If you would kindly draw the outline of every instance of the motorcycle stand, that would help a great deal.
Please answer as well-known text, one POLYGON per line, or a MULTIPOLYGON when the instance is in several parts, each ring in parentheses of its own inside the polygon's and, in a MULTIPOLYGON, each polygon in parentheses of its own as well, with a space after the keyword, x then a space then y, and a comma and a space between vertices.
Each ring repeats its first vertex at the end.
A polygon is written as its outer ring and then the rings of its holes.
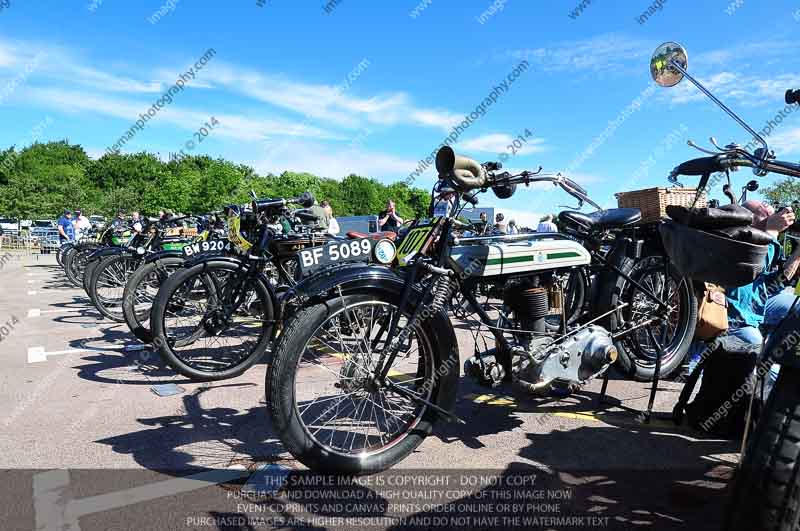
MULTIPOLYGON (((655 347, 656 362, 654 370, 653 380, 648 403, 646 411, 641 412, 640 418, 644 424, 649 424, 652 416, 652 412, 654 405, 655 398, 660 380, 661 363, 664 349, 656 338, 651 328, 648 328, 647 331, 655 347)), ((609 371, 606 370, 603 376, 602 385, 598 401, 599 405, 603 405, 608 404, 607 399, 607 390, 609 379, 609 371)), ((666 337, 666 328, 664 334, 666 337)))

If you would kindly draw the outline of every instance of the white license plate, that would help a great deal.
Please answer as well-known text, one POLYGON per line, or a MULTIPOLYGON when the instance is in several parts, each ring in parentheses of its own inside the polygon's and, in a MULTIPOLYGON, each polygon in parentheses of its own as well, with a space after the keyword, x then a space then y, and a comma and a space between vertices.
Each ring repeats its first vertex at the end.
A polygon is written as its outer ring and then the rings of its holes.
POLYGON ((373 246, 375 241, 368 238, 359 239, 331 242, 327 244, 302 250, 298 254, 298 261, 302 274, 305 275, 323 266, 348 262, 368 261, 371 259, 373 246))
POLYGON ((182 249, 185 258, 193 257, 199 254, 208 253, 220 253, 231 250, 231 245, 230 240, 215 240, 199 242, 193 244, 187 245, 182 249))

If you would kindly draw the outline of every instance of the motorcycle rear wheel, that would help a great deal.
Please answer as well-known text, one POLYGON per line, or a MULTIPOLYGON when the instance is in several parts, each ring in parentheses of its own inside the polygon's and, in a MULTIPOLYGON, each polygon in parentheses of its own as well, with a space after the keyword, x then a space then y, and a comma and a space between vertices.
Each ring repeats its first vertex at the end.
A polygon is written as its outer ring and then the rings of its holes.
POLYGON ((154 340, 150 324, 150 316, 153 304, 161 285, 175 272, 183 268, 184 260, 180 257, 167 257, 142 265, 128 278, 123 295, 122 308, 123 316, 132 333, 143 343, 150 343, 154 340))
MULTIPOLYGON (((679 370, 688 351, 695 331, 697 318, 697 301, 691 282, 680 275, 674 267, 670 268, 670 282, 664 282, 664 256, 650 256, 637 261, 627 259, 621 268, 628 276, 675 306, 664 326, 647 325, 616 340, 615 344, 619 352, 617 364, 621 371, 639 381, 652 381, 655 371, 655 348, 648 336, 648 328, 653 328, 656 338, 661 342, 663 327, 667 327, 668 332, 666 344, 661 360, 660 378, 667 378, 679 370)), ((625 303, 629 305, 609 315, 606 326, 610 332, 615 333, 637 322, 643 322, 658 315, 658 306, 624 277, 618 276, 616 284, 600 287, 607 291, 600 298, 608 306, 600 311, 605 312, 625 303)))

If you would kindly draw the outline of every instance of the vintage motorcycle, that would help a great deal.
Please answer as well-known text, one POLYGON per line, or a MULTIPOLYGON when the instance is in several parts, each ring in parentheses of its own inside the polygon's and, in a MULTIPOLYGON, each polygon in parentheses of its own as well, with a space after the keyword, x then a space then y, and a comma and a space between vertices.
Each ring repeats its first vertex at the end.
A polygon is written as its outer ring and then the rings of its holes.
MULTIPOLYGON (((398 244, 393 267, 370 263, 371 252, 359 252, 358 261, 340 265, 343 249, 326 245, 314 256, 301 256, 300 265, 309 276, 285 296, 285 328, 275 348, 266 384, 271 416, 283 444, 298 459, 313 470, 349 474, 374 473, 392 466, 410 454, 430 432, 439 417, 459 421, 451 412, 456 399, 461 362, 454 330, 445 309, 456 290, 467 300, 495 340, 496 350, 478 354, 464 364, 466 373, 486 384, 510 382, 532 393, 573 387, 603 374, 618 358, 615 338, 645 329, 656 343, 665 341, 653 332, 674 312, 677 290, 667 282, 656 286, 643 286, 619 267, 631 252, 624 237, 603 258, 615 273, 625 278, 654 303, 636 323, 611 332, 599 323, 630 303, 620 300, 615 308, 574 321, 567 316, 563 282, 572 270, 589 265, 594 257, 579 241, 558 233, 460 237, 453 230, 464 225, 457 218, 467 203, 476 204, 476 194, 492 189, 501 200, 512 196, 517 186, 549 181, 580 201, 592 204, 583 189, 565 176, 527 171, 514 175, 501 171, 500 163, 483 163, 457 156, 450 147, 442 147, 435 160, 440 179, 433 190, 432 206, 443 196, 455 199, 447 215, 416 222, 398 244), (474 283, 492 283, 503 303, 492 314, 475 300, 474 283), (547 317, 560 315, 560 324, 548 327, 547 317)), ((589 215, 572 213, 573 222, 597 230, 632 226, 642 216, 637 209, 612 209, 589 215)), ((394 252, 387 241, 379 251, 383 257, 394 252)))
MULTIPOLYGON (((769 331, 758 366, 757 375, 762 376, 774 362, 781 365, 780 374, 762 410, 754 431, 749 437, 745 435, 746 448, 736 478, 726 526, 729 531, 788 531, 797 529, 800 522, 800 358, 800 316, 797 311, 798 298, 787 315, 774 330, 769 331)), ((699 189, 705 188, 712 173, 723 172, 729 177, 729 172, 742 167, 752 168, 755 176, 762 177, 770 173, 800 177, 800 164, 778 161, 764 139, 687 73, 688 58, 685 49, 677 43, 669 42, 658 47, 651 61, 651 75, 660 86, 672 87, 685 77, 742 126, 761 146, 751 153, 734 143, 721 147, 711 138, 715 150, 708 150, 689 144, 710 155, 683 163, 673 170, 672 177, 679 175, 701 176, 699 189)), ((787 105, 800 104, 800 90, 787 90, 785 100, 787 105)))

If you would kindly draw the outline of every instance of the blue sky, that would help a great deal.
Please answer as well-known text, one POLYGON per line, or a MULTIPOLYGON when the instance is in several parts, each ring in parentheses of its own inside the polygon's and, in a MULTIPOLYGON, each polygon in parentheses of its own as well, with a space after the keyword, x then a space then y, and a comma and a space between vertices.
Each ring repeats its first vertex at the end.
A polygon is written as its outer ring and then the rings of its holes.
MULTIPOLYGON (((653 2, 594 0, 572 18, 580 2, 397 0, 390 2, 343 0, 327 2, 292 0, 216 2, 196 0, 118 1, 13 1, 0 12, 0 146, 67 138, 98 158, 210 48, 216 52, 203 69, 124 146, 123 151, 177 152, 211 116, 221 123, 192 152, 224 157, 266 171, 296 170, 337 178, 353 172, 391 182, 407 179, 418 163, 524 59, 530 66, 458 139, 457 149, 479 160, 493 160, 507 152, 506 167, 569 171, 599 203, 613 205, 613 192, 667 184, 666 175, 677 163, 701 155, 684 144, 690 138, 705 145, 712 134, 721 142, 747 143, 749 136, 686 82, 673 89, 652 88, 647 62, 655 46, 668 39, 683 43, 689 51, 691 71, 758 130, 781 109, 784 89, 800 86, 800 1, 666 1, 643 24, 636 20, 653 2), (519 153, 512 156, 505 147, 526 129, 531 132, 519 153)), ((496 206, 523 222, 570 202, 562 192, 534 187, 502 202, 487 194, 482 204, 496 206)), ((768 139, 780 158, 800 159, 800 112, 786 118, 768 139)), ((428 188, 435 177, 429 170, 416 183, 428 188)), ((733 174, 740 188, 751 174, 733 174)))

